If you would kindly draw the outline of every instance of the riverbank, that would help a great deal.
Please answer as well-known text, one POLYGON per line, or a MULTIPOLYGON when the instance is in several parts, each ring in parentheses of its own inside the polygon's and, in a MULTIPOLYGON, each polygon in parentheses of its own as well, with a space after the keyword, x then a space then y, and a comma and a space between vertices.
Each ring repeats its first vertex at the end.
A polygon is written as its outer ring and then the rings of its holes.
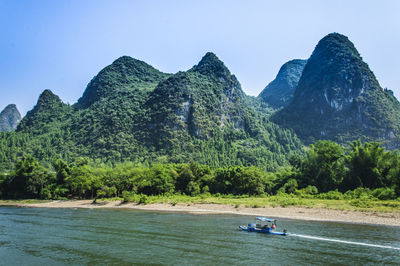
POLYGON ((0 201, 0 206, 32 207, 55 208, 89 208, 87 209, 100 208, 131 209, 140 210, 183 212, 198 214, 231 214, 257 216, 263 216, 277 218, 285 218, 312 221, 327 221, 366 224, 377 224, 395 226, 400 226, 400 211, 390 212, 368 212, 330 209, 322 208, 298 207, 288 206, 290 207, 283 207, 279 206, 275 207, 266 206, 262 207, 256 207, 236 206, 224 204, 206 203, 172 203, 153 203, 144 205, 133 203, 124 203, 118 200, 110 201, 100 201, 94 204, 92 200, 64 200, 60 201, 45 201, 41 202, 37 201, 0 201))

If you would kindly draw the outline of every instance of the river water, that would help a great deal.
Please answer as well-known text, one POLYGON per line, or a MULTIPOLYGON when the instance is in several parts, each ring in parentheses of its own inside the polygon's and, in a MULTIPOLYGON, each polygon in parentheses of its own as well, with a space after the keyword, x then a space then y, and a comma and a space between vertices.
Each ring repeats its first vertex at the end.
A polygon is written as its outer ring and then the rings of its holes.
POLYGON ((229 215, 195 215, 182 213, 152 212, 132 210, 88 209, 57 209, 0 207, 0 265, 74 265, 91 264, 123 265, 142 264, 169 265, 334 265, 368 265, 387 264, 400 265, 400 227, 352 224, 329 222, 312 222, 284 219, 278 221, 278 230, 285 228, 292 234, 288 236, 275 236, 240 231, 237 226, 253 222, 254 217, 229 215))

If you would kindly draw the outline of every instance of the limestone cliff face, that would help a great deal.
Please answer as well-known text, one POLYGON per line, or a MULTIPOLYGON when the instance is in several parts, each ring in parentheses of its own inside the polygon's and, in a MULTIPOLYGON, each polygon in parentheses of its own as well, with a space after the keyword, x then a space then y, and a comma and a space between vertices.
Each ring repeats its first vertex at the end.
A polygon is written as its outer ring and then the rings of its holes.
POLYGON ((280 69, 276 77, 273 81, 269 83, 267 87, 259 94, 258 98, 269 104, 271 106, 275 108, 279 108, 287 106, 292 99, 303 70, 308 60, 294 59, 284 64, 280 69))
POLYGON ((207 138, 211 136, 214 129, 218 127, 221 128, 230 125, 237 129, 243 129, 245 126, 245 107, 243 101, 244 94, 239 83, 234 75, 233 76, 223 62, 219 60, 215 54, 211 53, 207 53, 198 64, 188 71, 184 72, 179 72, 168 79, 160 83, 150 95, 147 105, 151 118, 150 127, 159 129, 163 127, 165 132, 172 130, 187 130, 189 134, 201 138, 207 138))
POLYGON ((15 104, 8 104, 0 114, 0 132, 6 132, 15 130, 21 120, 21 116, 15 104))
POLYGON ((290 104, 272 117, 275 122, 293 128, 302 139, 309 143, 317 139, 330 139, 341 142, 349 141, 360 138, 364 140, 374 140, 383 141, 388 147, 398 147, 397 137, 400 129, 400 105, 396 98, 388 91, 381 88, 373 73, 362 59, 352 42, 349 41, 347 37, 337 33, 332 33, 323 38, 318 44, 306 64, 290 104))

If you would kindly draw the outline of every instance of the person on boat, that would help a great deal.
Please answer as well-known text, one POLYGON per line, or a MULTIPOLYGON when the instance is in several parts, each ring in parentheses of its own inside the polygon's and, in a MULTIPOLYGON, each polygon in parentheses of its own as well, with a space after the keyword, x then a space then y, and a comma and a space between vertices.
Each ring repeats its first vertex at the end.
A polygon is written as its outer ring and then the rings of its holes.
POLYGON ((271 229, 275 230, 276 229, 276 225, 275 222, 271 225, 271 229))

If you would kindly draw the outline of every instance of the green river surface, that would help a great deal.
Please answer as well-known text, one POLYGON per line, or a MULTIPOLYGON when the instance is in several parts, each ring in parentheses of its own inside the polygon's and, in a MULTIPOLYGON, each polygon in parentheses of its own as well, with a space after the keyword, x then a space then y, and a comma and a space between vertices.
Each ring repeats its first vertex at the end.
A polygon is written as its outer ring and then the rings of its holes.
POLYGON ((60 209, 0 207, 0 265, 133 265, 272 265, 400 265, 400 227, 355 224, 334 222, 320 222, 280 219, 278 223, 278 232, 285 228, 292 234, 286 236, 277 236, 240 231, 238 227, 254 221, 254 217, 235 215, 200 215, 181 213, 140 211, 124 209, 60 209))

